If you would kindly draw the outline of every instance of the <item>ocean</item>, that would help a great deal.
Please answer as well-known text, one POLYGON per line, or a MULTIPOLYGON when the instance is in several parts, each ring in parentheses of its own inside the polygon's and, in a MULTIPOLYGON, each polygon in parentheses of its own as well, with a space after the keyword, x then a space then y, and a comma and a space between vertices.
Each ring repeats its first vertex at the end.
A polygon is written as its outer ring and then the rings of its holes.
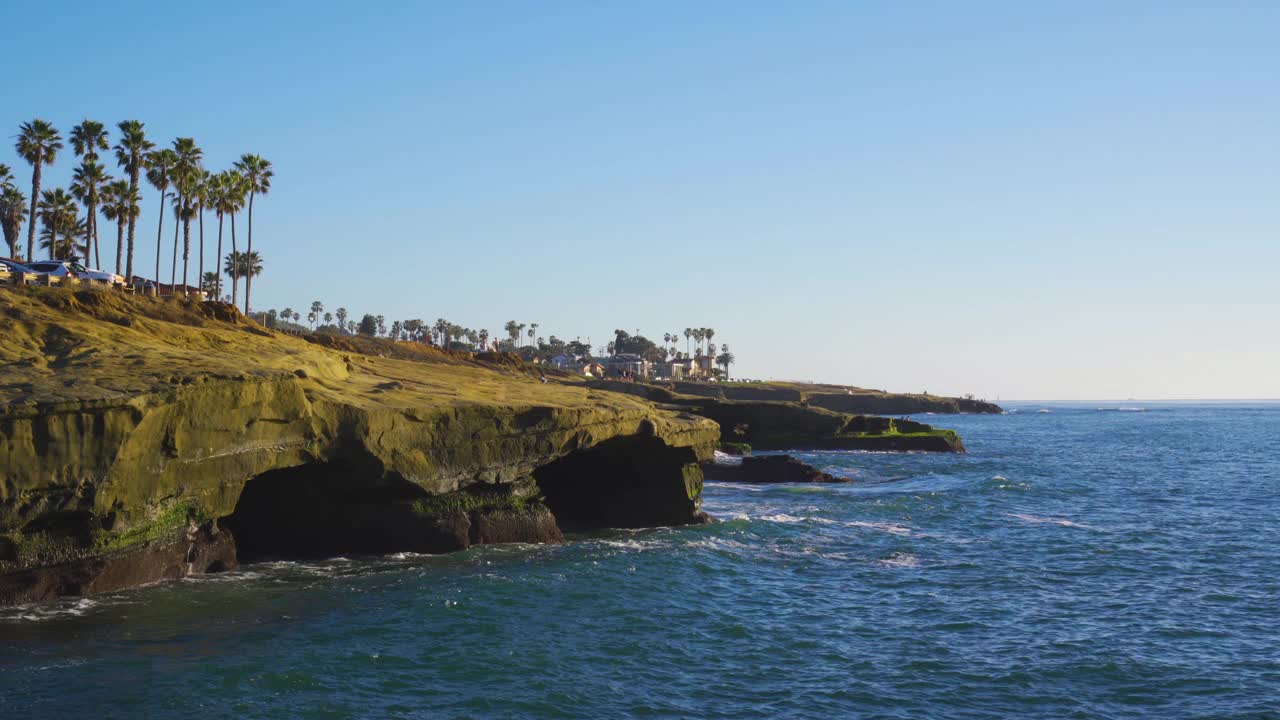
POLYGON ((598 533, 555 546, 489 546, 445 556, 402 555, 249 565, 237 572, 45 605, 0 609, 0 717, 149 718, 1280 718, 1280 404, 1276 403, 1014 403, 1000 416, 916 416, 962 433, 969 454, 800 453, 807 462, 858 481, 849 485, 707 485, 704 506, 719 522, 706 526, 598 533))

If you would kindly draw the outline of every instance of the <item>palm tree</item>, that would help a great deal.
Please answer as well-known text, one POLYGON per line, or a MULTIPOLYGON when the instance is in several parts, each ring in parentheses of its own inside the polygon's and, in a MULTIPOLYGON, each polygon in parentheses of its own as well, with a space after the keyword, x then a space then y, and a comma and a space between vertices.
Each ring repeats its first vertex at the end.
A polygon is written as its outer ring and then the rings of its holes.
POLYGON ((109 149, 108 135, 105 127, 102 123, 85 119, 78 125, 74 127, 69 136, 74 151, 77 156, 82 156, 87 160, 98 160, 97 151, 109 149))
POLYGON ((323 311, 323 304, 317 300, 311 304, 308 319, 314 328, 315 323, 319 320, 323 311))
POLYGON ((8 166, 0 164, 0 226, 9 249, 10 256, 15 257, 19 256, 18 245, 22 221, 26 219, 28 211, 25 197, 13 182, 13 176, 8 166))
POLYGON ((722 352, 716 359, 716 363, 724 368, 725 376, 726 381, 729 377, 729 367, 736 362, 735 356, 729 351, 727 346, 722 348, 722 352))
POLYGON ((487 350, 487 343, 489 336, 489 331, 486 329, 481 329, 478 333, 478 338, 481 352, 487 350))
MULTIPOLYGON (((232 247, 232 254, 238 254, 235 224, 235 214, 243 208, 246 191, 242 176, 234 170, 228 170, 219 174, 220 178, 216 209, 219 216, 219 230, 218 253, 221 258, 222 240, 222 216, 230 216, 232 247)), ((238 283, 233 275, 232 305, 236 304, 238 283)), ((222 292, 220 285, 219 292, 220 297, 222 292)))
MULTIPOLYGON (((209 171, 201 169, 193 197, 195 201, 198 220, 199 234, 199 248, 198 277, 205 277, 204 264, 203 227, 203 218, 205 210, 209 203, 209 185, 212 180, 213 176, 209 171)), ((213 272, 215 279, 220 277, 217 272, 213 272)))
MULTIPOLYGON (((253 209, 254 199, 257 194, 268 194, 274 172, 271 163, 260 156, 252 154, 245 154, 234 164, 237 171, 244 177, 249 195, 248 214, 248 252, 252 254, 253 209)), ((249 314, 252 275, 246 278, 245 314, 249 314)))
POLYGON ((184 286, 188 276, 190 241, 190 225, 195 213, 195 203, 193 195, 197 194, 203 171, 201 164, 203 152, 191 137, 178 137, 172 143, 177 160, 173 173, 173 177, 176 194, 179 201, 176 208, 182 222, 183 230, 183 248, 184 286))
MULTIPOLYGON (((710 343, 716 332, 711 328, 703 328, 703 332, 704 338, 707 343, 710 343)), ((714 356, 715 352, 714 348, 709 346, 708 351, 708 355, 714 356)))
POLYGON ((38 215, 42 225, 42 247, 49 248, 51 257, 58 259, 64 259, 74 254, 77 248, 74 237, 82 228, 76 212, 76 205, 72 196, 61 188, 43 191, 38 208, 38 215))
POLYGON ((134 276, 133 262, 134 256, 136 221, 140 214, 140 173, 146 166, 146 160, 155 145, 146 139, 143 122, 135 120, 121 121, 117 126, 122 137, 114 148, 117 162, 129 175, 129 197, 134 198, 139 208, 138 212, 131 214, 128 219, 126 277, 130 279, 134 276))
POLYGON ((140 212, 139 199, 136 194, 131 194, 131 186, 127 180, 116 180, 103 187, 101 212, 108 220, 117 222, 117 242, 115 270, 116 274, 120 274, 122 261, 125 227, 140 212))
POLYGON ((74 197, 86 205, 86 224, 85 246, 93 256, 95 266, 101 268, 100 248, 97 238, 97 229, 96 220, 98 204, 100 200, 100 189, 112 180, 103 167, 97 160, 95 155, 86 157, 79 168, 75 170, 70 188, 74 197))
POLYGON ((539 324, 537 323, 531 323, 529 327, 528 336, 530 338, 530 342, 531 346, 534 345, 534 339, 536 335, 539 324))
POLYGON ((689 341, 693 334, 693 330, 690 328, 685 328, 683 333, 686 339, 686 345, 687 355, 690 351, 689 341))
POLYGON ((225 257, 224 273, 232 277, 233 283, 233 294, 239 277, 246 278, 260 274, 263 270, 263 261, 257 252, 238 252, 234 251, 225 257))
POLYGON ((34 219, 38 213, 38 202, 41 197, 40 189, 43 165, 51 165, 55 162, 57 151, 63 148, 62 139, 52 124, 38 118, 22 124, 15 147, 19 155, 33 167, 32 180, 32 194, 30 201, 29 217, 33 219, 28 228, 28 238, 27 259, 34 257, 35 225, 34 219))
POLYGON ((91 247, 96 266, 101 268, 100 251, 97 239, 97 214, 98 188, 108 180, 105 170, 98 162, 98 151, 109 149, 107 130, 102 123, 86 119, 74 127, 69 136, 75 154, 83 158, 82 168, 77 171, 81 191, 77 193, 77 187, 74 183, 71 190, 81 202, 86 202, 86 223, 87 227, 86 246, 91 247), (98 168, 96 174, 87 170, 91 163, 98 168), (84 172, 86 177, 79 177, 84 172))
POLYGON ((161 246, 166 195, 172 181, 172 174, 177 162, 177 156, 172 150, 164 149, 149 153, 146 157, 145 164, 147 171, 146 175, 149 183, 156 189, 161 192, 160 207, 157 236, 157 244, 155 282, 159 283, 160 278, 161 246))
POLYGON ((520 327, 514 320, 510 320, 505 323, 504 328, 511 339, 513 350, 520 336, 520 327))
POLYGON ((208 271, 201 274, 201 291, 208 295, 215 295, 220 277, 218 273, 213 271, 208 271))

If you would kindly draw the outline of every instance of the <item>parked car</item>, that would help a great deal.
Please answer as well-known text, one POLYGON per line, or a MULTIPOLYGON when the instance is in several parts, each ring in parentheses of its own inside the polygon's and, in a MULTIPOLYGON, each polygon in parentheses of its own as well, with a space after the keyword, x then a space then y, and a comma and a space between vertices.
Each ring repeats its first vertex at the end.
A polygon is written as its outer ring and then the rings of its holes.
POLYGON ((76 258, 68 260, 50 260, 33 262, 26 264, 30 272, 61 277, 74 277, 78 278, 104 280, 115 283, 124 283, 124 278, 116 274, 86 267, 76 258))
POLYGON ((0 258, 0 271, 4 271, 13 273, 20 272, 33 272, 28 267, 16 261, 6 258, 0 258))

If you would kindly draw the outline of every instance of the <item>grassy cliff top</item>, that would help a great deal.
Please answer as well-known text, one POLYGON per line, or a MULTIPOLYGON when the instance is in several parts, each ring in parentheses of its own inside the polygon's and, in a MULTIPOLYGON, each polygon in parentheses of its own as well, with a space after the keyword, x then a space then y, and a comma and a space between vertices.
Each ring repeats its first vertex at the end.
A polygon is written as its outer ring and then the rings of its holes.
POLYGON ((130 296, 115 292, 45 288, 0 288, 0 317, 5 320, 0 355, 0 414, 37 406, 93 402, 111 404, 180 387, 217 380, 264 380, 292 375, 304 379, 310 392, 358 405, 427 408, 465 404, 649 411, 653 407, 636 398, 591 390, 574 378, 556 377, 553 382, 541 383, 535 371, 497 355, 485 361, 416 344, 364 338, 323 340, 325 345, 259 327, 227 305, 130 296))

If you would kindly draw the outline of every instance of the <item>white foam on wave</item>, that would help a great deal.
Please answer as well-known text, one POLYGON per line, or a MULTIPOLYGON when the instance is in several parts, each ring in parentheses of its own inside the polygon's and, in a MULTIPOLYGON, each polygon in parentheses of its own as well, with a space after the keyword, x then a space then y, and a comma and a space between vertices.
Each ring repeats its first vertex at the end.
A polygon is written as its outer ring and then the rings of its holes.
POLYGON ((918 557, 909 553, 897 552, 885 558, 878 560, 877 564, 887 567, 900 568, 920 568, 920 561, 918 557))
POLYGON ((1083 529, 1096 530, 1095 527, 1063 518, 1043 517, 1029 514, 1017 513, 1012 513, 1008 516, 1033 524, 1054 524, 1059 526, 1083 529))
POLYGON ((86 598, 76 598, 45 604, 37 604, 16 606, 6 609, 0 616, 0 621, 34 622, 81 616, 99 605, 96 601, 86 598))
POLYGON ((873 529, 897 535, 912 535, 915 531, 909 527, 889 522, 877 521, 839 521, 827 518, 807 516, 794 516, 783 513, 758 516, 759 520, 786 524, 807 523, 830 525, 853 528, 873 529))

